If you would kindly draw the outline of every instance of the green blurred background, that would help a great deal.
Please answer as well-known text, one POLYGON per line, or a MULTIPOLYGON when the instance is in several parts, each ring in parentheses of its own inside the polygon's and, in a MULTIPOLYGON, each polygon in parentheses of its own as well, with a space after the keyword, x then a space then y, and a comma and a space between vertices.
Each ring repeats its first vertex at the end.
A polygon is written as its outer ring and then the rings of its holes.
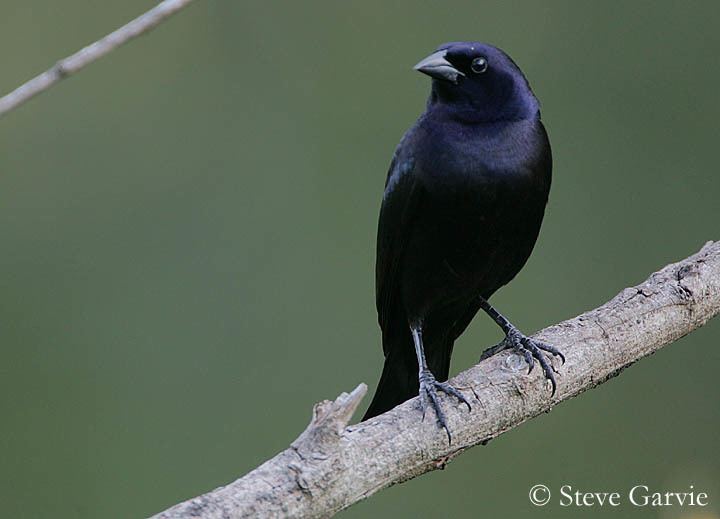
MULTIPOLYGON (((430 82, 410 68, 443 41, 478 38, 506 49, 526 72, 541 102, 555 153, 554 186, 539 244, 524 271, 493 301, 528 332, 593 308, 667 263, 694 253, 708 239, 718 239, 720 184, 717 165, 720 109, 720 5, 716 2, 260 2, 199 0, 170 21, 0 120, 0 506, 4 517, 141 517, 236 478, 287 446, 307 424, 312 404, 366 381, 373 391, 383 362, 375 316, 373 279, 375 226, 387 165, 398 139, 423 108, 430 82)), ((347 511, 344 517, 720 517, 720 470, 718 385, 720 322, 715 322, 639 364, 619 378, 457 459, 446 469, 384 491, 347 511), (642 482, 660 491, 694 488, 711 494, 706 509, 620 509, 533 508, 526 495, 534 483, 596 491, 625 490, 642 482)), ((5 0, 0 8, 0 91, 5 92, 153 5, 147 1, 106 2, 5 0)), ((496 327, 480 315, 456 347, 453 373, 471 365, 482 349, 500 339, 496 327)))

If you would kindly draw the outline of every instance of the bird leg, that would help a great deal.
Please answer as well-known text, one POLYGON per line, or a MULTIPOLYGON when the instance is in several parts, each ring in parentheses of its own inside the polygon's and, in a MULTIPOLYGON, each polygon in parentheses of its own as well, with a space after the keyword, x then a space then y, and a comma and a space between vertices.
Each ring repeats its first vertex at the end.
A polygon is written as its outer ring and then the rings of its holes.
POLYGON ((555 370, 542 353, 543 351, 559 357, 564 364, 566 358, 556 347, 541 341, 527 337, 523 334, 483 298, 479 297, 480 307, 499 325, 506 335, 505 339, 498 344, 484 351, 479 360, 484 360, 503 350, 512 349, 524 357, 529 366, 528 374, 532 371, 536 359, 541 366, 546 379, 550 381, 552 388, 552 395, 555 394, 557 386, 554 374, 555 370))
POLYGON ((454 396, 467 405, 469 410, 471 410, 471 406, 469 402, 461 392, 447 382, 438 382, 427 366, 422 339, 422 328, 419 326, 411 326, 411 330, 418 362, 419 370, 419 396, 424 420, 427 409, 430 405, 434 409, 439 423, 445 430, 447 434, 449 443, 451 443, 452 438, 447 423, 445 414, 440 404, 437 394, 437 389, 449 395, 454 396))

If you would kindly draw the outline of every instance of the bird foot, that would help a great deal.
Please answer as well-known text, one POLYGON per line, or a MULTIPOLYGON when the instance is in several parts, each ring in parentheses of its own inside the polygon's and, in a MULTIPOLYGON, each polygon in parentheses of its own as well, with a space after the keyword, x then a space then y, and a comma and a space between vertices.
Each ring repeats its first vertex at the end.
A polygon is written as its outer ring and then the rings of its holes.
POLYGON ((565 363, 565 356, 555 347, 545 342, 527 337, 513 326, 507 334, 504 340, 498 344, 484 351, 479 360, 482 361, 506 349, 511 349, 524 357, 529 366, 528 373, 532 372, 534 365, 536 359, 541 366, 546 379, 549 380, 552 386, 552 397, 556 393, 557 386, 554 373, 558 373, 542 352, 546 352, 561 359, 563 364, 565 363))
POLYGON ((420 402, 423 414, 423 421, 426 413, 429 406, 432 406, 436 414, 440 426, 444 428, 447 434, 449 443, 452 441, 451 434, 448 427, 445 414, 440 404, 437 394, 437 389, 447 394, 455 397, 467 405, 469 411, 471 411, 471 405, 464 395, 456 388, 446 382, 438 382, 430 371, 426 369, 420 372, 419 379, 419 390, 420 402))

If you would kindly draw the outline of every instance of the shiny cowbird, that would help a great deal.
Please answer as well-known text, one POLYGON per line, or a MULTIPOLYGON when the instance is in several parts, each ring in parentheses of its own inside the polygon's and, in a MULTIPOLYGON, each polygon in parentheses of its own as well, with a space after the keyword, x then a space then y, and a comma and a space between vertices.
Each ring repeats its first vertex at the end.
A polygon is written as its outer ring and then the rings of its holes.
POLYGON ((453 345, 480 308, 490 316, 507 335, 500 344, 483 352, 482 359, 504 349, 512 349, 526 358, 530 371, 537 360, 555 392, 556 386, 552 365, 544 352, 564 358, 554 346, 527 337, 489 304, 491 295, 514 278, 527 261, 538 236, 551 184, 552 159, 548 137, 540 118, 539 103, 519 67, 500 49, 480 42, 454 42, 440 46, 437 51, 418 63, 414 68, 432 78, 432 87, 425 111, 403 137, 394 154, 387 177, 378 226, 376 269, 376 301, 385 361, 379 385, 364 419, 376 416, 419 394, 423 416, 430 405, 450 438, 446 418, 438 397, 438 390, 471 405, 459 390, 447 383, 453 345))

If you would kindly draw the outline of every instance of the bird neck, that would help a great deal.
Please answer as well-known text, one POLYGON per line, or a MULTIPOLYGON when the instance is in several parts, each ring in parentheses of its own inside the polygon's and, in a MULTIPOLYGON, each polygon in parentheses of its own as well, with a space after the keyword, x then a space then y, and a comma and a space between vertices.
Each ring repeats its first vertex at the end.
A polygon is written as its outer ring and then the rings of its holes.
POLYGON ((450 88, 442 82, 435 80, 427 103, 427 112, 440 112, 445 116, 466 123, 492 123, 511 122, 528 119, 532 120, 540 118, 539 103, 531 91, 519 91, 517 86, 508 91, 499 92, 484 96, 477 96, 456 88, 450 88))

